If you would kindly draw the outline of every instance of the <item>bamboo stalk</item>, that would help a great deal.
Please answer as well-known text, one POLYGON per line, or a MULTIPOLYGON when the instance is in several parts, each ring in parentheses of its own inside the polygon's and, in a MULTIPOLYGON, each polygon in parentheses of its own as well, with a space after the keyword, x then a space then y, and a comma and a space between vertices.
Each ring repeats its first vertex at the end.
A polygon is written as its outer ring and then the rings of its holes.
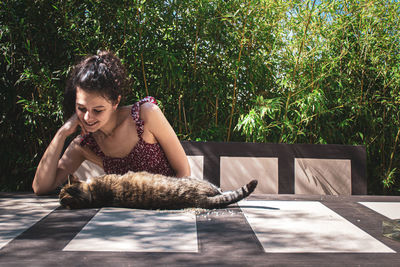
POLYGON ((194 60, 194 67, 193 65, 194 71, 194 77, 196 77, 197 67, 197 54, 198 42, 197 44, 198 40, 198 36, 199 32, 198 23, 196 26, 196 32, 195 43, 194 60))
POLYGON ((242 51, 243 49, 243 41, 246 30, 247 15, 244 21, 242 34, 240 44, 240 49, 238 59, 237 69, 235 74, 234 77, 233 100, 232 98, 232 107, 230 115, 229 122, 227 137, 227 142, 231 141, 230 140, 231 130, 233 118, 237 97, 237 76, 239 69, 242 51))
POLYGON ((218 126, 218 95, 216 98, 215 113, 215 126, 218 126))
POLYGON ((393 160, 397 145, 399 140, 400 132, 400 128, 399 126, 395 140, 394 147, 393 145, 393 150, 391 154, 390 159, 388 170, 387 174, 388 173, 391 171, 392 165, 393 160))
POLYGON ((184 122, 185 126, 186 134, 189 135, 188 125, 186 117, 185 106, 184 107, 184 102, 182 99, 182 106, 183 112, 184 122))
POLYGON ((141 59, 142 67, 142 71, 144 82, 146 92, 146 96, 149 96, 149 93, 147 83, 145 70, 144 65, 143 52, 141 52, 141 59))
POLYGON ((178 101, 178 121, 179 133, 182 134, 181 116, 181 101, 182 95, 180 95, 178 101))
MULTIPOLYGON (((145 88, 146 92, 146 96, 149 96, 149 93, 147 83, 145 70, 144 66, 143 51, 144 50, 143 47, 140 55, 142 68, 142 72, 145 88)), ((139 43, 141 43, 142 37, 142 33, 143 29, 142 25, 140 25, 139 30, 139 43)), ((137 14, 139 25, 140 23, 140 13, 138 8, 137 13, 137 14)))
MULTIPOLYGON (((313 12, 315 6, 316 0, 314 0, 313 3, 310 14, 309 14, 304 31, 303 38, 301 44, 300 43, 299 53, 296 60, 295 66, 292 77, 293 82, 297 73, 298 68, 300 59, 304 45, 305 39, 313 12)), ((287 118, 288 109, 290 101, 290 100, 292 96, 292 92, 290 91, 289 90, 288 96, 286 100, 285 108, 285 112, 283 118, 284 122, 287 118)), ((278 142, 282 142, 283 140, 283 135, 285 128, 285 124, 282 124, 282 127, 280 141, 278 142)))

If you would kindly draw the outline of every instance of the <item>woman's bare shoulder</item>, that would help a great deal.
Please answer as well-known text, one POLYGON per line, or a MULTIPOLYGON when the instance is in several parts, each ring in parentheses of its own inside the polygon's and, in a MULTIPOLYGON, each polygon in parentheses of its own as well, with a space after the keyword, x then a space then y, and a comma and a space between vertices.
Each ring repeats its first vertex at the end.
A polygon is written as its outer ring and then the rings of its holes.
POLYGON ((158 117, 163 115, 162 112, 159 107, 155 104, 150 102, 145 102, 147 103, 143 103, 140 108, 140 118, 144 121, 148 121, 155 117, 158 117))

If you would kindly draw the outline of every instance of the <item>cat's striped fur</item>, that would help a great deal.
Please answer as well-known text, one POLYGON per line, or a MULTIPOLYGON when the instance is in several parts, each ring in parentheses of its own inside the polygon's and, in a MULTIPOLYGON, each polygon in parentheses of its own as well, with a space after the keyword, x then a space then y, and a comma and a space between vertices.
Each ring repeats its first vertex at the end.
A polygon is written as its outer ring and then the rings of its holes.
POLYGON ((129 172, 124 175, 114 175, 110 174, 95 178, 89 183, 79 181, 63 187, 59 196, 61 205, 70 209, 84 208, 115 207, 122 207, 144 209, 171 209, 194 208, 221 208, 241 200, 251 194, 257 186, 257 180, 252 180, 251 182, 235 191, 223 192, 218 188, 207 181, 193 178, 177 178, 143 172, 129 172))

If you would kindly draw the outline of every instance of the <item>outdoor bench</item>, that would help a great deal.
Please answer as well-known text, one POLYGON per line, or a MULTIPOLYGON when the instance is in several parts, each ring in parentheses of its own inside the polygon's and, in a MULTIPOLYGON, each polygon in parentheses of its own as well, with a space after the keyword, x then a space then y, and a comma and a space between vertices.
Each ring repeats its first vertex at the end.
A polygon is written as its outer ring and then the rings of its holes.
MULTIPOLYGON (((367 195, 366 158, 365 146, 337 145, 297 144, 277 144, 230 142, 202 142, 182 141, 183 147, 188 157, 192 172, 192 176, 208 180, 225 190, 231 190, 236 189, 245 184, 252 179, 258 179, 259 183, 255 193, 266 194, 297 194, 320 195, 367 195)), ((102 174, 102 170, 95 165, 85 161, 75 174, 81 179, 102 174)))

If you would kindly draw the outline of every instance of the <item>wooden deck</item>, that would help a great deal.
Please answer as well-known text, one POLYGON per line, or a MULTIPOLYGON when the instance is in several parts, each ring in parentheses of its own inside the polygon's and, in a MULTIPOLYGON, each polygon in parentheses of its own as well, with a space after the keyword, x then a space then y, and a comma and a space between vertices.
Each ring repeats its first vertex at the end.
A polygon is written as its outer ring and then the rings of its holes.
POLYGON ((400 242, 382 236, 382 221, 400 218, 400 197, 368 196, 346 196, 270 195, 255 195, 240 203, 226 209, 216 210, 150 211, 109 208, 102 209, 68 210, 59 207, 56 197, 37 197, 29 193, 0 193, 0 266, 7 266, 166 266, 195 266, 199 265, 216 266, 266 266, 270 265, 297 266, 397 266, 400 262, 400 242))

